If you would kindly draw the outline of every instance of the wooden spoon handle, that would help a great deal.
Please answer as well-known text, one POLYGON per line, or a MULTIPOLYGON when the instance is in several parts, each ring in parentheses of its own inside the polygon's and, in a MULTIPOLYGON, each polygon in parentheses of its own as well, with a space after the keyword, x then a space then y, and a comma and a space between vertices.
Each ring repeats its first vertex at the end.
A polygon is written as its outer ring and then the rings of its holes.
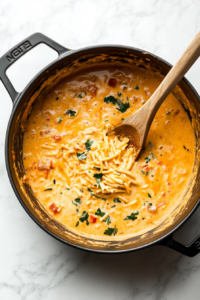
POLYGON ((153 110, 152 113, 153 114, 152 121, 161 104, 179 82, 194 63, 200 55, 200 31, 187 48, 180 58, 167 75, 161 83, 160 85, 151 97, 147 103, 148 105, 148 109, 153 110))
POLYGON ((163 80, 159 86, 147 102, 138 110, 133 114, 126 118, 123 123, 132 125, 133 127, 137 128, 140 136, 140 140, 141 146, 144 144, 152 122, 157 111, 160 106, 165 99, 179 82, 194 63, 200 55, 200 32, 199 32, 185 51, 181 57, 178 61, 163 80))

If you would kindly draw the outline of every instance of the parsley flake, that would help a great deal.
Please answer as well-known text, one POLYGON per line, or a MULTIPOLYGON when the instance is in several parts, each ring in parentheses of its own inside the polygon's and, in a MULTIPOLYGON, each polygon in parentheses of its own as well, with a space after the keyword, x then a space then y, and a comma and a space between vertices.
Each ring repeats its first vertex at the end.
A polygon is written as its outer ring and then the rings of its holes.
POLYGON ((94 193, 90 188, 87 188, 87 189, 90 193, 91 195, 102 200, 106 201, 106 198, 101 197, 95 194, 94 193))
POLYGON ((139 86, 137 85, 136 84, 134 88, 137 90, 139 90, 139 86))
POLYGON ((61 116, 58 120, 58 123, 60 123, 63 119, 61 116))
POLYGON ((95 177, 98 184, 100 184, 103 174, 101 173, 94 173, 93 177, 95 177))
POLYGON ((89 225, 88 219, 89 215, 86 211, 83 211, 81 217, 78 219, 83 223, 85 221, 86 221, 86 225, 89 225))
POLYGON ((126 112, 126 111, 130 106, 130 104, 128 102, 124 103, 122 103, 124 102, 120 100, 115 98, 115 97, 111 95, 109 96, 108 96, 104 98, 104 102, 108 104, 109 103, 113 103, 111 104, 116 105, 117 103, 118 107, 117 110, 118 110, 122 113, 126 112))
POLYGON ((120 203, 122 202, 118 199, 120 198, 114 198, 113 201, 115 203, 120 203))
POLYGON ((76 115, 76 111, 70 110, 68 110, 64 113, 70 115, 72 117, 76 115))
POLYGON ((79 225, 79 221, 77 221, 75 227, 78 227, 79 225))
POLYGON ((151 198, 153 197, 149 194, 151 193, 148 193, 148 197, 151 198))
POLYGON ((95 211, 95 215, 102 217, 106 214, 100 210, 102 209, 98 208, 97 211, 96 213, 95 211))
POLYGON ((47 188, 43 191, 49 191, 53 190, 53 189, 49 187, 50 188, 47 188))
POLYGON ((83 153, 76 153, 78 159, 81 160, 85 160, 87 157, 87 153, 86 155, 84 151, 83 153))
POLYGON ((111 236, 113 233, 114 237, 116 235, 118 230, 117 230, 116 226, 113 228, 107 227, 109 228, 105 230, 104 233, 106 235, 107 235, 111 236))
POLYGON ((132 213, 123 220, 132 220, 133 221, 137 219, 136 215, 140 214, 139 213, 138 211, 134 213, 132 213))
POLYGON ((95 142, 92 140, 88 140, 85 142, 85 146, 87 150, 87 151, 91 150, 91 145, 95 142))
POLYGON ((111 219, 109 215, 108 215, 106 219, 103 221, 108 224, 107 225, 111 224, 111 219))

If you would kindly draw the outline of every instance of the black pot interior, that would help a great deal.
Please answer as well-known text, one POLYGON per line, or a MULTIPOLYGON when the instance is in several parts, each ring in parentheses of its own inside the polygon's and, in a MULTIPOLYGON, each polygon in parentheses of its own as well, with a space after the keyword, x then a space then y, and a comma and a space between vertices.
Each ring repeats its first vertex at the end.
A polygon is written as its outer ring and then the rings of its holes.
MULTIPOLYGON (((79 69, 98 64, 109 64, 118 63, 130 66, 132 65, 147 69, 156 77, 163 78, 170 71, 170 66, 165 62, 149 54, 136 49, 121 47, 102 47, 104 46, 85 49, 78 51, 66 53, 40 73, 28 86, 25 91, 16 101, 9 123, 7 135, 6 152, 7 166, 10 179, 18 198, 25 209, 34 220, 44 229, 49 233, 58 239, 68 244, 94 251, 127 251, 137 249, 154 243, 172 231, 191 213, 198 201, 199 195, 199 182, 200 184, 199 161, 196 159, 193 175, 182 202, 182 207, 176 207, 171 216, 170 221, 166 219, 159 226, 145 234, 141 234, 135 237, 127 236, 113 239, 107 238, 100 238, 92 236, 80 234, 79 232, 66 227, 60 223, 56 221, 40 203, 29 186, 22 180, 25 173, 23 162, 23 135, 28 117, 31 112, 31 108, 35 101, 40 101, 40 96, 61 79, 79 69)), ((198 157, 200 125, 199 121, 200 109, 199 97, 194 90, 186 80, 182 80, 179 85, 174 89, 174 93, 187 111, 192 122, 197 142, 196 153, 198 157)))

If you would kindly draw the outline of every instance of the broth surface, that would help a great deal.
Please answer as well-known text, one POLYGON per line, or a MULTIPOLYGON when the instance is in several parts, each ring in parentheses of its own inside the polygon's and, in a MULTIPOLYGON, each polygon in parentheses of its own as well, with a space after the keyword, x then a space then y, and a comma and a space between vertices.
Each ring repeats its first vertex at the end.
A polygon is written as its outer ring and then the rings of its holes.
MULTIPOLYGON (((157 113, 152 124, 145 146, 138 160, 133 164, 130 171, 138 184, 130 183, 130 191, 108 193, 98 191, 101 187, 101 183, 105 175, 100 168, 100 163, 96 157, 97 164, 87 174, 79 171, 81 167, 83 168, 101 136, 102 132, 115 125, 145 104, 161 82, 147 71, 139 68, 131 69, 118 66, 114 67, 104 66, 82 71, 70 77, 66 78, 54 87, 35 104, 28 120, 24 137, 23 154, 26 173, 26 182, 30 184, 36 196, 48 211, 61 223, 85 233, 102 236, 127 235, 149 230, 158 225, 172 210, 182 198, 193 170, 195 155, 195 139, 192 127, 187 114, 180 103, 173 94, 169 95, 163 103, 157 113), (68 143, 73 146, 73 150, 69 154, 68 143), (94 191, 90 185, 94 180, 94 191), (84 183, 88 181, 88 187, 84 183)), ((124 175, 116 172, 119 177, 119 185, 124 175)))

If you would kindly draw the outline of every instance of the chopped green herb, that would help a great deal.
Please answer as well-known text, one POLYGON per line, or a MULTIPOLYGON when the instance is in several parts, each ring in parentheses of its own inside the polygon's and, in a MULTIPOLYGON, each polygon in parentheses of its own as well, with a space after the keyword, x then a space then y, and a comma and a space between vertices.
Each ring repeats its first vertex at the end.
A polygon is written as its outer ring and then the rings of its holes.
POLYGON ((148 193, 148 197, 151 198, 153 197, 149 194, 151 193, 148 193))
POLYGON ((70 110, 68 110, 64 113, 70 115, 72 117, 76 115, 76 111, 70 110))
POLYGON ((120 119, 123 121, 124 119, 125 118, 120 119))
POLYGON ((146 156, 145 161, 147 164, 150 160, 150 158, 148 157, 147 158, 146 156))
POLYGON ((145 175, 145 173, 142 169, 141 172, 141 173, 145 175))
POLYGON ((113 96, 111 95, 109 96, 108 96, 104 98, 104 102, 108 104, 109 103, 113 103, 111 104, 116 105, 117 103, 118 107, 117 110, 118 110, 122 113, 124 113, 130 106, 131 105, 127 102, 128 103, 123 103, 123 101, 117 99, 113 96))
POLYGON ((114 198, 113 201, 115 203, 120 203, 122 202, 118 199, 120 198, 114 198))
POLYGON ((122 113, 126 112, 127 109, 130 108, 130 104, 128 102, 124 103, 122 101, 118 100, 117 103, 119 107, 119 108, 116 109, 118 110, 122 113))
POLYGON ((85 210, 84 212, 83 210, 82 215, 79 219, 82 223, 85 221, 86 221, 86 225, 89 225, 88 219, 89 215, 85 210))
POLYGON ((69 190, 71 189, 67 187, 64 189, 69 190))
POLYGON ((117 207, 115 206, 117 205, 113 205, 113 206, 110 207, 112 208, 117 207))
POLYGON ((111 104, 116 105, 118 100, 113 96, 111 94, 110 96, 104 97, 104 102, 108 104, 109 103, 113 103, 111 104))
POLYGON ((107 227, 109 228, 105 230, 104 233, 106 235, 107 235, 111 236, 113 233, 114 237, 116 235, 118 230, 117 230, 116 226, 113 228, 107 227))
POLYGON ((101 173, 94 173, 93 177, 95 177, 98 184, 100 184, 103 174, 101 173))
POLYGON ((108 122, 110 120, 107 119, 103 122, 108 122))
POLYGON ((80 98, 82 98, 82 95, 80 94, 77 96, 80 98))
POLYGON ((186 147, 184 146, 183 147, 186 151, 186 147))
POLYGON ((62 192, 59 193, 62 194, 62 192))
POLYGON ((75 200, 74 198, 74 201, 80 204, 82 203, 81 199, 80 198, 76 198, 75 200))
POLYGON ((172 112, 170 111, 169 111, 165 114, 168 115, 172 112))
POLYGON ((59 100, 59 97, 56 97, 56 100, 59 100))
POLYGON ((47 188, 43 191, 49 191, 53 190, 53 189, 49 187, 50 188, 47 188))
POLYGON ((78 227, 79 225, 79 221, 77 221, 75 227, 78 227))
POLYGON ((154 175, 151 175, 151 177, 154 177, 154 175))
POLYGON ((119 92, 117 93, 118 97, 121 97, 122 93, 119 92))
POLYGON ((78 204, 73 201, 75 200, 72 200, 72 204, 78 207, 78 204))
POLYGON ((127 100, 129 100, 129 97, 127 95, 127 100))
POLYGON ((56 180, 54 179, 53 178, 53 183, 56 184, 56 180))
POLYGON ((137 85, 136 84, 134 88, 137 90, 139 90, 139 86, 137 85))
POLYGON ((85 91, 82 93, 85 95, 87 95, 87 92, 85 91))
POLYGON ((147 218, 142 218, 142 220, 145 220, 147 218))
POLYGON ((107 225, 111 224, 111 219, 109 215, 108 215, 106 219, 103 221, 108 224, 107 225))
POLYGON ((151 206, 154 204, 150 203, 148 204, 151 206))
POLYGON ((148 170, 146 173, 146 176, 148 176, 149 172, 148 170))
POLYGON ((154 148, 154 146, 150 141, 149 143, 150 147, 153 148, 154 148))
POLYGON ((106 214, 100 210, 102 209, 98 208, 97 211, 96 213, 95 211, 95 215, 102 217, 106 214))
POLYGON ((58 120, 58 123, 60 123, 63 119, 61 116, 58 120))
POLYGON ((78 207, 76 210, 77 214, 79 211, 78 207))
POLYGON ((86 155, 84 151, 83 153, 76 153, 77 156, 79 160, 85 160, 87 157, 87 153, 86 155))
POLYGON ((87 150, 87 151, 91 150, 91 145, 95 142, 92 140, 88 140, 85 142, 85 146, 87 150))
POLYGON ((151 157, 154 159, 156 159, 155 155, 151 152, 150 153, 151 157))
POLYGON ((95 194, 94 193, 90 188, 87 188, 87 189, 90 193, 91 195, 102 200, 106 201, 106 198, 101 197, 95 194))
POLYGON ((83 191, 84 190, 80 189, 80 192, 83 193, 83 191))
POLYGON ((99 167, 94 166, 94 168, 100 171, 102 169, 99 167))
POLYGON ((139 214, 139 211, 138 211, 134 213, 130 213, 132 214, 128 216, 123 220, 131 220, 133 221, 138 218, 135 216, 139 214))

